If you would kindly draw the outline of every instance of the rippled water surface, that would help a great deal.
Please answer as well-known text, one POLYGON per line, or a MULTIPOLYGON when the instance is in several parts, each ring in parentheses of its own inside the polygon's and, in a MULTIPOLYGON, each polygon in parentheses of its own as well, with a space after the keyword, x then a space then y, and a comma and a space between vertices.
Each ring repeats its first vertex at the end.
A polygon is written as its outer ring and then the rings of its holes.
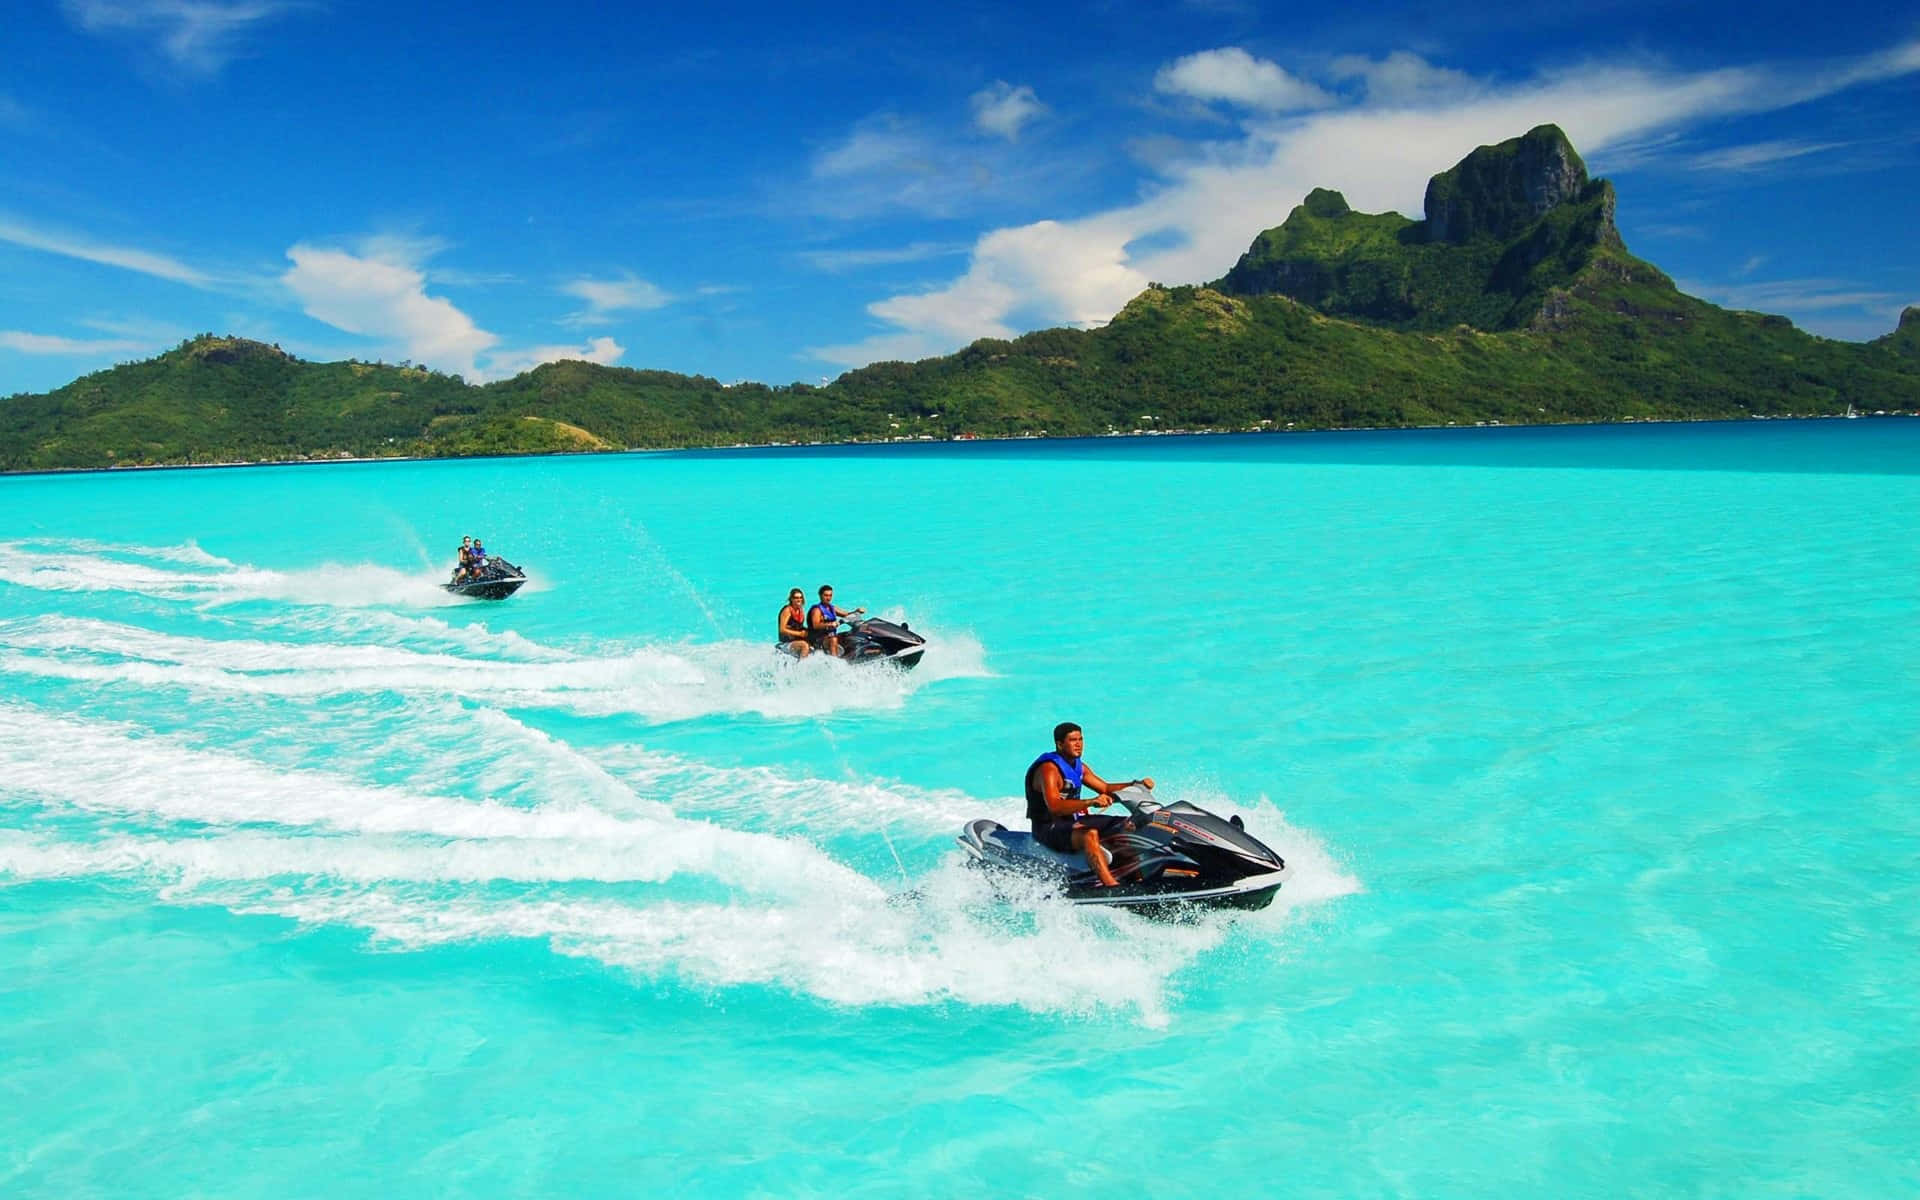
POLYGON ((1130 440, 154 472, 0 478, 0 1192, 24 1195, 558 1194, 793 1195, 1899 1195, 1920 1191, 1920 732, 1920 420, 1130 440), (1018 818, 1020 773, 1062 718, 1085 724, 1091 765, 1243 817, 1296 871, 1269 911, 1169 925, 990 890, 952 843, 968 817, 1018 818), (912 674, 776 661, 766 646, 786 589, 823 583, 933 640, 912 674), (464 532, 526 566, 535 583, 503 604, 458 601, 437 589, 464 532))

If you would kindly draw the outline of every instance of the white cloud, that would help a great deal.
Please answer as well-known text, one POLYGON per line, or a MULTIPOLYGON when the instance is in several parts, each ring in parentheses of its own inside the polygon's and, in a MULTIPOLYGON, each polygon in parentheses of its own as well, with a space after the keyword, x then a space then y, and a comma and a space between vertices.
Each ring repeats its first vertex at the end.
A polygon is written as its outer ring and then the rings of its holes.
POLYGON ((864 343, 819 347, 811 352, 820 360, 850 367, 885 358, 944 352, 979 337, 1011 338, 1018 333, 1009 320, 1028 312, 1029 299, 1037 298, 1039 307, 1030 311, 1037 323, 1057 322, 1086 327, 1106 322, 1118 306, 1111 303, 1112 295, 1132 296, 1144 288, 1150 279, 1125 263, 1124 240, 1098 222, 1072 224, 1046 221, 989 233, 975 245, 970 272, 955 283, 937 291, 894 297, 869 306, 870 314, 907 332, 885 334, 864 343))
POLYGON ((968 249, 966 243, 938 243, 921 241, 901 247, 870 249, 821 250, 801 252, 800 258, 816 269, 828 272, 840 272, 876 266, 897 265, 963 253, 968 249))
POLYGON ((1022 126, 1046 112, 1046 107, 1039 102, 1033 88, 1025 85, 1016 87, 1003 81, 995 81, 992 85, 974 94, 970 99, 976 128, 1011 141, 1017 140, 1022 126))
POLYGON ((926 140, 895 117, 882 115, 865 120, 841 142, 816 156, 811 166, 815 179, 835 179, 881 171, 890 172, 917 168, 930 171, 934 155, 926 140))
POLYGON ((863 117, 842 137, 816 149, 809 166, 810 186, 782 191, 775 202, 784 215, 800 205, 819 215, 846 220, 903 212, 950 220, 984 204, 1030 204, 1091 167, 1071 148, 1042 157, 1023 153, 1011 138, 981 136, 958 129, 936 129, 888 112, 863 117))
POLYGON ((1378 60, 1360 56, 1342 56, 1330 64, 1333 79, 1361 79, 1368 101, 1387 106, 1461 99, 1478 93, 1482 86, 1465 72, 1434 66, 1419 56, 1398 50, 1378 60))
POLYGON ((0 347, 27 354, 85 356, 115 353, 130 353, 147 352, 157 348, 151 343, 122 339, 78 339, 10 330, 0 330, 0 347))
POLYGON ((477 381, 506 378, 544 362, 575 359, 606 364, 616 361, 626 352, 612 337, 591 338, 584 346, 548 345, 525 348, 497 348, 501 339, 482 328, 448 300, 427 294, 425 272, 408 256, 439 246, 438 241, 373 238, 361 243, 358 253, 297 243, 286 254, 293 264, 280 280, 295 295, 308 315, 344 331, 382 340, 394 354, 477 381))
POLYGON ((286 252, 293 265, 280 280, 297 297, 307 315, 351 333, 396 341, 407 357, 464 376, 481 376, 476 357, 499 342, 495 335, 478 328, 468 316, 446 300, 426 295, 424 274, 411 263, 298 244, 286 252))
POLYGON ((206 274, 167 256, 137 249, 94 242, 81 236, 45 231, 0 216, 0 240, 40 251, 116 267, 201 288, 213 287, 214 280, 206 274))
POLYGON ((625 348, 612 338, 603 336, 590 339, 584 347, 565 345, 549 345, 504 352, 488 357, 488 373, 491 378, 509 378, 547 362, 580 360, 608 366, 616 362, 625 354, 625 348))
POLYGON ((1268 60, 1258 59, 1236 46, 1189 54, 1160 69, 1154 80, 1155 89, 1166 94, 1185 96, 1205 103, 1222 102, 1261 112, 1294 111, 1327 107, 1335 98, 1316 85, 1295 76, 1268 60))
POLYGON ((631 310, 653 310, 672 302, 672 296, 654 284, 628 274, 616 280, 577 279, 561 286, 562 292, 585 301, 589 308, 564 319, 569 324, 604 324, 613 320, 615 313, 631 310))
POLYGON ((70 20, 85 31, 98 34, 113 33, 152 38, 157 49, 174 64, 190 72, 207 76, 216 73, 241 52, 244 35, 257 26, 294 9, 299 5, 268 0, 62 0, 70 20))
POLYGON ((1741 171, 1751 170, 1845 146, 1845 142, 1815 142, 1784 140, 1773 140, 1720 148, 1693 156, 1689 164, 1697 169, 1741 171))
MULTIPOLYGON (((1017 325, 1097 324, 1117 311, 1151 279, 1175 284, 1216 278, 1227 270, 1259 231, 1273 225, 1314 186, 1338 188, 1361 211, 1393 210, 1419 217, 1426 181, 1480 145, 1500 142, 1546 121, 1558 124, 1589 160, 1604 163, 1611 147, 1646 146, 1664 132, 1723 115, 1769 111, 1900 71, 1920 71, 1920 41, 1858 62, 1818 71, 1745 68, 1686 73, 1632 64, 1588 64, 1513 83, 1458 89, 1450 101, 1412 109, 1370 100, 1340 109, 1247 122, 1238 141, 1208 146, 1199 156, 1167 161, 1160 187, 1137 203, 1072 220, 1048 220, 990 233, 977 240, 966 273, 942 287, 881 300, 867 310, 888 327, 866 341, 814 349, 821 360, 849 367, 897 355, 903 347, 943 354, 981 336, 1008 336, 1017 325)), ((1251 106, 1268 74, 1253 69, 1226 70, 1232 63, 1255 64, 1244 52, 1218 51, 1181 60, 1160 74, 1185 94, 1240 98, 1251 106)), ((1268 83, 1270 99, 1284 89, 1268 83)))
MULTIPOLYGON (((917 128, 888 113, 862 119, 845 138, 815 154, 809 171, 816 186, 801 198, 819 211, 842 218, 862 217, 888 211, 905 210, 939 216, 950 215, 975 187, 969 168, 952 147, 942 145, 917 128)), ((782 205, 791 204, 792 197, 782 197, 782 205)))
POLYGON ((1856 283, 1844 280, 1814 278, 1777 280, 1738 284, 1720 284, 1692 281, 1675 281, 1682 290, 1728 308, 1786 314, 1817 313, 1839 309, 1889 306, 1894 298, 1892 293, 1861 290, 1856 283))

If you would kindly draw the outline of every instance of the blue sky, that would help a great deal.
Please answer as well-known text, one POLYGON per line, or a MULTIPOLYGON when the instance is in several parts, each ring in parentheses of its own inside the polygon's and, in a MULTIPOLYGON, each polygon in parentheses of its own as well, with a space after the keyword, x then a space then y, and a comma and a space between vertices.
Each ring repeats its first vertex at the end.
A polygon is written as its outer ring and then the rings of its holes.
POLYGON ((1920 286, 1920 7, 1568 0, 1555 6, 1283 5, 1228 0, 943 6, 674 5, 615 12, 590 4, 398 4, 332 0, 10 0, 0 47, 0 393, 47 390, 91 370, 150 356, 201 330, 258 337, 309 359, 412 359, 483 382, 562 356, 735 379, 816 382, 870 361, 948 353, 977 337, 1102 322, 1147 284, 1213 280, 1314 186, 1338 187, 1358 209, 1419 214, 1425 180, 1475 147, 1555 121, 1620 192, 1619 224, 1630 248, 1709 301, 1784 314, 1823 336, 1864 340, 1890 331, 1920 286))

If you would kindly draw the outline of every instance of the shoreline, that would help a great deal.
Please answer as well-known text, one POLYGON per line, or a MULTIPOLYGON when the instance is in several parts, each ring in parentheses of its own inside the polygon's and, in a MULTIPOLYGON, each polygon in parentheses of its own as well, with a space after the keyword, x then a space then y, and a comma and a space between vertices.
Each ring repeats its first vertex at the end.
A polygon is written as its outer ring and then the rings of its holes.
POLYGON ((190 463, 127 464, 103 467, 63 467, 0 471, 0 478, 134 473, 139 472, 254 469, 280 467, 315 467, 394 463, 464 462, 478 460, 661 454, 713 454, 818 449, 952 446, 956 444, 1215 437, 1251 437, 1334 434, 1604 428, 1644 425, 1733 424, 1920 418, 1920 410, 1847 415, 1841 413, 1768 416, 1631 418, 1614 421, 1484 422, 1431 425, 1345 426, 1310 428, 1133 430, 1100 434, 1002 434, 801 442, 783 441, 706 446, 537 451, 504 454, 339 456, 190 463))

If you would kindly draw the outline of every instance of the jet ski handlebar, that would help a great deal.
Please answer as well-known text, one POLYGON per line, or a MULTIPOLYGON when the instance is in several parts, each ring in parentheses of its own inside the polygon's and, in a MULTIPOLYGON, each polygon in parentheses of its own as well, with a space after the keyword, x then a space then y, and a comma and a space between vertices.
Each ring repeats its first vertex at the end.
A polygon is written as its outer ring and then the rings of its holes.
POLYGON ((1152 790, 1141 784, 1133 784, 1117 790, 1111 794, 1111 799, 1125 807, 1133 820, 1139 824, 1144 824, 1150 819, 1151 815, 1162 807, 1154 796, 1152 790))

